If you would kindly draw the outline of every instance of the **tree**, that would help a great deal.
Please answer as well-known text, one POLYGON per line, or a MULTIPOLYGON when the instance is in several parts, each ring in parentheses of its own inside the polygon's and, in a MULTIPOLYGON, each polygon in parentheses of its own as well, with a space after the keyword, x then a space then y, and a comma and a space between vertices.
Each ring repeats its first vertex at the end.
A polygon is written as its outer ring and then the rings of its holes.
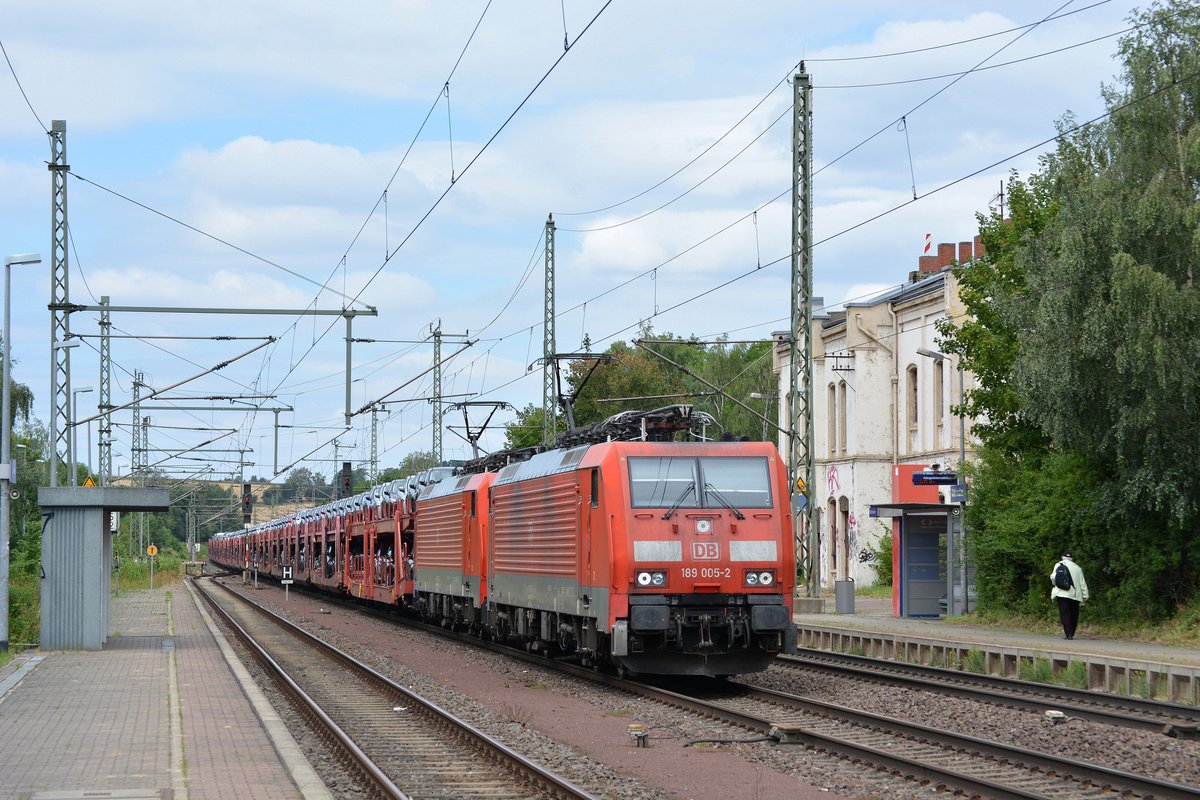
POLYGON ((1138 27, 1120 42, 1124 65, 1120 83, 1103 91, 1111 115, 1104 121, 1081 128, 1065 117, 1058 146, 1028 182, 1009 181, 1013 220, 981 219, 987 257, 958 272, 971 320, 955 328, 942 326, 942 346, 959 351, 982 385, 968 396, 967 413, 987 416, 974 430, 982 444, 968 515, 984 606, 1047 610, 1045 568, 1065 545, 1088 563, 1096 617, 1162 619, 1195 594, 1200 568, 1195 531, 1200 518, 1200 483, 1193 468, 1200 450, 1200 305, 1194 280, 1200 234, 1200 9, 1174 1, 1135 16, 1138 27))
POLYGON ((414 475, 419 472, 439 465, 432 451, 421 451, 419 450, 408 453, 401 462, 398 469, 404 477, 414 475))
MULTIPOLYGON (((505 449, 522 449, 542 444, 544 419, 543 409, 539 406, 531 403, 527 405, 517 413, 516 418, 505 426, 505 449)), ((559 416, 557 430, 565 430, 565 419, 559 416)))
POLYGON ((954 270, 960 299, 970 313, 963 320, 943 319, 937 323, 939 349, 962 355, 962 366, 976 377, 978 386, 968 392, 964 406, 952 410, 976 421, 971 430, 984 447, 991 447, 1010 455, 1044 447, 1048 441, 1040 429, 1025 416, 1012 374, 1021 355, 1018 320, 1014 319, 1010 306, 1028 293, 1027 262, 1017 257, 1022 247, 1037 239, 1053 217, 1057 207, 1044 176, 1034 174, 1026 183, 1013 174, 1007 183, 1007 216, 998 211, 977 215, 984 255, 954 270))

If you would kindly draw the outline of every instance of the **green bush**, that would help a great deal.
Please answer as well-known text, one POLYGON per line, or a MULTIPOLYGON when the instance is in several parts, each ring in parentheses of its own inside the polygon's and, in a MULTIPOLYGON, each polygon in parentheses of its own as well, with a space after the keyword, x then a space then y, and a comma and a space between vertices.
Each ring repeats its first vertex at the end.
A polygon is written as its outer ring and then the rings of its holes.
POLYGON ((882 586, 891 586, 893 578, 892 545, 892 535, 889 529, 876 543, 868 548, 872 556, 870 564, 876 575, 876 584, 882 586))
POLYGON ((37 645, 40 637, 40 611, 39 580, 30 575, 23 574, 10 576, 9 635, 10 648, 17 650, 37 645))

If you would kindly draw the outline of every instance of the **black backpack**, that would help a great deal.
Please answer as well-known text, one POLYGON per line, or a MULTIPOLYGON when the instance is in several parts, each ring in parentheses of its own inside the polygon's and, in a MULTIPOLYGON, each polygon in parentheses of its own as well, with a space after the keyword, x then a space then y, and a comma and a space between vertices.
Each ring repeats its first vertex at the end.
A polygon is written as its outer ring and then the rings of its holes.
POLYGON ((1073 586, 1073 581, 1069 570, 1065 563, 1059 562, 1055 570, 1053 580, 1056 587, 1061 590, 1070 590, 1073 586))

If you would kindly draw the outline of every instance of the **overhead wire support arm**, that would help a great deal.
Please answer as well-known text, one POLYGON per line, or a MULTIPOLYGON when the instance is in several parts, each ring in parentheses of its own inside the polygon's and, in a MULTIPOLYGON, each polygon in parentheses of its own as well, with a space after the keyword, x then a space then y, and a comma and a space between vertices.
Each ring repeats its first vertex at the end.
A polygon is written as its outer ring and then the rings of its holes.
POLYGON ((135 399, 123 405, 112 407, 85 419, 75 421, 69 424, 76 426, 98 419, 108 417, 114 412, 119 411, 178 387, 223 368, 228 365, 248 356, 277 340, 273 337, 269 337, 267 341, 231 359, 225 361, 213 367, 166 387, 153 391, 149 394, 135 399))
POLYGON ((369 306, 365 309, 316 309, 312 308, 300 309, 187 307, 118 306, 80 305, 70 304, 68 309, 72 312, 87 311, 125 312, 130 313, 165 313, 239 315, 321 316, 379 316, 376 307, 369 306))
POLYGON ((527 372, 539 364, 553 376, 553 395, 557 405, 562 406, 567 419, 568 431, 576 428, 573 412, 573 405, 597 368, 602 364, 616 360, 614 356, 606 353, 586 353, 553 353, 536 360, 529 365, 527 372), (594 362, 572 393, 564 394, 562 390, 559 362, 565 360, 589 360, 594 362))
POLYGON ((475 344, 479 340, 467 340, 462 347, 444 358, 440 362, 427 368, 382 396, 365 404, 353 412, 350 416, 356 416, 365 413, 378 404, 386 401, 390 397, 434 370, 437 366, 451 360, 459 354, 475 344))

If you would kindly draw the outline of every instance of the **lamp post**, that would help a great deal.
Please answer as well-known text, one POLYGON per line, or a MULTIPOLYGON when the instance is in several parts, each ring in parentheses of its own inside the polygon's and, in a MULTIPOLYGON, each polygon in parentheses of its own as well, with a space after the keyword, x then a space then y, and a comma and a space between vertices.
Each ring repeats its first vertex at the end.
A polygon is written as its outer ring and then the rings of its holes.
POLYGON ((756 392, 749 393, 749 398, 754 399, 760 399, 764 401, 763 424, 763 433, 762 437, 763 441, 767 441, 768 429, 768 422, 770 402, 776 398, 776 395, 756 392))
MULTIPOLYGON (((960 389, 959 396, 960 404, 959 423, 959 441, 960 457, 959 468, 960 472, 965 466, 965 407, 965 388, 964 372, 960 358, 957 365, 960 389)), ((945 354, 922 347, 916 349, 918 354, 931 358, 937 362, 941 362, 948 358, 945 354)))
MULTIPOLYGON (((71 467, 73 475, 77 468, 78 459, 77 454, 77 422, 72 422, 72 452, 71 456, 72 462, 71 467)), ((77 395, 81 393, 89 393, 93 391, 93 386, 88 386, 77 388, 72 390, 72 410, 77 420, 78 415, 77 395)), ((90 425, 90 421, 88 424, 88 444, 87 442, 88 456, 87 462, 88 468, 88 475, 91 476, 91 471, 90 452, 91 448, 90 425)), ((70 485, 75 485, 76 481, 73 479, 70 485)))
POLYGON ((41 264, 40 254, 28 253, 5 257, 5 298, 4 302, 2 383, 0 405, 0 477, 0 653, 7 652, 9 644, 9 559, 11 498, 10 493, 14 476, 14 469, 10 452, 11 436, 11 397, 10 393, 11 329, 10 319, 11 297, 11 266, 15 264, 41 264))

